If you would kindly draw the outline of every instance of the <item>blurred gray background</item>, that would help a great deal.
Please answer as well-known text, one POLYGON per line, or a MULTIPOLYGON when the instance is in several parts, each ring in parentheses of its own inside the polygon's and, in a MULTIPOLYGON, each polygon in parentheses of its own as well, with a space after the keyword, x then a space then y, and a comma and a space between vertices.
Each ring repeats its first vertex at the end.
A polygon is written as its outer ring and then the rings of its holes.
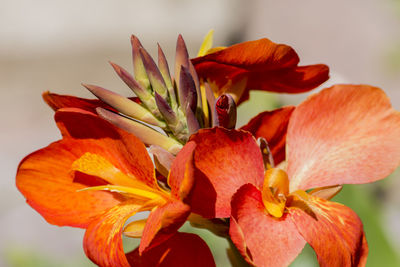
MULTIPOLYGON (((15 186, 15 174, 19 161, 26 155, 60 138, 52 118, 54 114, 41 99, 41 93, 46 90, 85 97, 92 97, 80 84, 84 82, 99 85, 126 95, 131 93, 114 73, 107 61, 114 61, 131 71, 130 35, 135 33, 152 55, 156 55, 156 42, 160 43, 171 63, 174 56, 175 43, 178 33, 182 34, 189 48, 191 56, 195 56, 205 34, 211 29, 215 30, 214 45, 218 46, 266 37, 275 42, 289 44, 298 52, 302 64, 324 63, 330 66, 332 79, 325 86, 337 82, 364 83, 382 87, 391 98, 395 108, 400 110, 400 0, 359 0, 349 1, 287 0, 283 1, 243 0, 187 0, 131 1, 125 0, 111 1, 103 0, 69 1, 47 0, 0 0, 0 122, 0 167, 2 175, 0 181, 0 266, 24 266, 24 258, 39 262, 36 266, 41 266, 41 254, 55 262, 64 262, 66 266, 91 265, 82 253, 82 230, 51 226, 27 205, 15 186)), ((378 195, 383 196, 382 221, 385 233, 394 249, 399 253, 400 222, 400 197, 396 194, 400 188, 400 181, 398 175, 390 178, 378 195)), ((281 99, 282 103, 298 103, 305 95, 288 96, 284 94, 281 99)), ((254 113, 265 108, 262 104, 257 103, 254 113)))

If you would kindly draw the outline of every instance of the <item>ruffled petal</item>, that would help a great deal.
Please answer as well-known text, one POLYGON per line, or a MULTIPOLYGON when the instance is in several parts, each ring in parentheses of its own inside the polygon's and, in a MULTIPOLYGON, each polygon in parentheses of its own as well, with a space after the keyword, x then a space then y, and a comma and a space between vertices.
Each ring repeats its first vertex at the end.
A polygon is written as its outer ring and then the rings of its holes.
POLYGON ((96 177, 72 172, 71 167, 74 161, 78 159, 82 154, 88 151, 99 151, 107 149, 105 146, 88 140, 75 140, 69 139, 53 143, 45 148, 28 155, 20 164, 17 172, 16 183, 17 187, 25 197, 28 203, 44 217, 49 223, 63 226, 86 227, 92 219, 106 210, 118 204, 122 199, 117 195, 108 192, 96 191, 90 191, 76 192, 89 186, 103 185, 104 181, 96 177))
POLYGON ((60 130, 64 138, 85 139, 94 139, 102 143, 103 148, 99 155, 106 155, 102 157, 107 159, 117 168, 123 172, 132 176, 153 188, 158 188, 155 176, 155 171, 154 166, 144 144, 137 138, 133 135, 126 132, 116 127, 92 113, 80 109, 70 108, 65 108, 57 111, 55 115, 55 119, 60 130))
POLYGON ((372 182, 383 178, 390 174, 400 163, 400 113, 392 108, 389 99, 381 89, 365 85, 337 85, 326 89, 310 97, 296 108, 291 117, 288 128, 287 140, 288 152, 288 174, 291 180, 290 188, 292 192, 298 189, 307 189, 342 184, 355 184, 372 182))
POLYGON ((132 216, 137 212, 140 211, 141 206, 139 205, 128 203, 122 204, 112 208, 92 222, 90 224, 85 233, 83 244, 86 255, 95 263, 100 266, 130 267, 130 266, 123 250, 122 235, 123 227, 127 219, 132 216))
POLYGON ((194 267, 214 267, 215 263, 211 252, 206 243, 198 236, 194 234, 176 232, 176 234, 161 244, 150 249, 139 255, 139 247, 126 255, 126 256, 131 266, 140 267, 151 267, 155 266, 164 267, 185 267, 189 266, 194 267))
POLYGON ((234 84, 239 81, 247 78, 247 82, 245 90, 242 97, 239 101, 240 103, 248 98, 248 91, 252 89, 278 92, 297 93, 308 91, 318 86, 329 78, 329 68, 325 65, 320 64, 298 67, 299 58, 295 51, 289 46, 281 44, 277 44, 265 38, 259 40, 244 42, 192 60, 199 77, 217 86, 219 95, 223 94, 229 83, 234 84))
POLYGON ((142 237, 139 249, 140 254, 147 249, 150 245, 155 246, 164 241, 176 233, 179 228, 183 225, 190 213, 190 207, 182 202, 180 201, 171 201, 160 207, 156 207, 150 214, 147 220, 144 228, 142 237), (155 242, 151 241, 157 236, 155 242))
POLYGON ((275 162, 275 164, 279 164, 281 162, 285 159, 285 153, 286 137, 287 129, 290 117, 295 107, 289 106, 285 107, 271 111, 267 111, 259 114, 255 117, 250 120, 246 125, 239 129, 245 130, 250 132, 257 138, 262 137, 266 139, 267 141, 275 162))
MULTIPOLYGON (((42 94, 42 96, 45 102, 55 111, 61 108, 78 108, 95 113, 96 107, 100 107, 112 110, 115 110, 111 106, 97 99, 89 99, 81 98, 73 96, 65 95, 61 95, 53 93, 47 91, 42 94)), ((140 100, 136 97, 132 97, 134 98, 129 98, 133 101, 140 103, 140 100)))
POLYGON ((332 267, 349 266, 365 266, 368 252, 368 247, 363 229, 362 223, 356 213, 344 205, 308 195, 306 201, 307 209, 301 206, 298 208, 289 208, 289 212, 300 233, 308 243, 312 246, 316 253, 320 266, 332 267))
POLYGON ((230 231, 230 235, 232 240, 246 261, 256 266, 288 266, 297 256, 300 253, 306 242, 298 232, 297 228, 290 218, 290 215, 286 213, 280 218, 274 218, 267 213, 263 204, 261 193, 257 188, 250 184, 241 187, 232 198, 232 210, 230 231))
POLYGON ((221 218, 230 216, 230 204, 232 195, 244 184, 251 183, 259 187, 262 187, 264 175, 264 170, 263 159, 259 148, 253 136, 248 132, 233 130, 229 130, 222 128, 215 128, 201 130, 189 139, 197 144, 194 152, 195 174, 196 180, 190 196, 190 202, 193 212, 200 214, 207 218, 221 218))

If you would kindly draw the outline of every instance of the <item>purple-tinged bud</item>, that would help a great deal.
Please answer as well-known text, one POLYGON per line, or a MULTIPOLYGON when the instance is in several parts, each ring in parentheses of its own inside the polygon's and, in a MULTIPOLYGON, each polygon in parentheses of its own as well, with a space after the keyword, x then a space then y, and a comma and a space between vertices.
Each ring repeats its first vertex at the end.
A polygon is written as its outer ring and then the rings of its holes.
POLYGON ((170 138, 167 136, 139 122, 127 118, 105 109, 101 108, 95 108, 100 117, 108 121, 114 125, 124 130, 133 134, 137 137, 144 143, 147 145, 156 145, 161 147, 175 155, 180 151, 183 146, 178 142, 174 139, 170 138))
POLYGON ((153 90, 159 94, 165 99, 167 100, 168 98, 168 94, 165 82, 157 66, 152 58, 146 50, 142 47, 139 50, 145 69, 153 90))
POLYGON ((184 41, 181 35, 179 35, 177 41, 176 47, 175 64, 175 81, 179 82, 180 80, 180 76, 181 66, 184 66, 185 68, 189 68, 189 57, 185 42, 184 41))
POLYGON ((158 118, 161 118, 161 115, 158 110, 153 96, 152 96, 151 92, 143 87, 124 69, 118 65, 114 63, 110 62, 110 63, 118 75, 128 86, 140 99, 145 106, 158 118))
POLYGON ((215 104, 215 107, 218 119, 219 126, 221 126, 228 129, 232 129, 235 128, 237 115, 236 106, 235 102, 232 97, 228 94, 222 94, 217 100, 215 104))
POLYGON ((187 106, 186 111, 186 118, 188 127, 189 135, 191 135, 197 132, 200 128, 199 122, 198 121, 196 117, 194 112, 193 112, 189 106, 187 106))
POLYGON ((125 97, 101 87, 95 86, 93 85, 81 84, 85 87, 98 98, 109 105, 114 108, 119 112, 123 114, 131 117, 145 122, 162 128, 166 127, 166 123, 157 119, 150 111, 133 101, 125 97))
POLYGON ((146 99, 150 93, 146 90, 139 84, 135 81, 133 77, 130 73, 120 66, 112 62, 110 62, 111 65, 118 75, 133 92, 140 98, 145 97, 146 99))
POLYGON ((169 94, 171 106, 175 111, 177 107, 177 102, 175 90, 172 81, 170 74, 168 63, 166 59, 165 55, 161 48, 159 44, 158 45, 158 67, 161 74, 164 80, 169 94))
POLYGON ((197 100, 197 93, 193 79, 188 69, 181 65, 179 85, 178 89, 180 106, 181 105, 182 107, 184 112, 186 112, 186 108, 188 105, 193 112, 197 111, 196 110, 197 100))
POLYGON ((155 99, 158 109, 165 119, 168 125, 172 124, 173 125, 177 123, 178 118, 176 114, 165 99, 156 92, 155 93, 155 99))
POLYGON ((168 88, 173 86, 170 74, 168 63, 166 59, 165 55, 159 44, 158 45, 158 67, 167 87, 168 88))
POLYGON ((134 72, 134 76, 141 86, 142 86, 146 89, 148 89, 150 84, 149 83, 147 74, 139 51, 142 46, 142 45, 139 40, 136 36, 132 35, 131 37, 132 53, 133 66, 134 72))

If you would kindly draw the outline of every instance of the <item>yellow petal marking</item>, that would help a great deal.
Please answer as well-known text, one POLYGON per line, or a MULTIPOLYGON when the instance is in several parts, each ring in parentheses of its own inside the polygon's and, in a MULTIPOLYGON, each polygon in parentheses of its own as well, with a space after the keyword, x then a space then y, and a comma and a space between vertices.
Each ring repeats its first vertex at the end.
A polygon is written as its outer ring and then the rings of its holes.
POLYGON ((145 189, 152 189, 131 174, 126 174, 122 172, 117 168, 113 164, 103 157, 97 154, 87 152, 78 159, 74 161, 71 167, 72 171, 78 171, 89 175, 96 176, 104 180, 110 184, 145 189))
POLYGON ((122 186, 114 185, 106 185, 102 186, 97 186, 89 187, 78 190, 78 192, 85 191, 106 191, 113 192, 130 195, 134 198, 152 200, 160 199, 161 201, 162 197, 161 194, 160 194, 153 192, 136 188, 122 186))

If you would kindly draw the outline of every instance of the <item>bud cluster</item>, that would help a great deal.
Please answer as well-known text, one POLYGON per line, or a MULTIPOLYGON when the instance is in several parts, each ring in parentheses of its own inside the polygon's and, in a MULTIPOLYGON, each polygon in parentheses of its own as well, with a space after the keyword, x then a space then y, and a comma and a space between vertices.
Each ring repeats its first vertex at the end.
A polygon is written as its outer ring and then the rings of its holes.
POLYGON ((217 99, 207 82, 200 82, 195 69, 189 57, 185 42, 180 34, 177 41, 174 71, 175 71, 175 80, 171 77, 169 67, 164 53, 158 44, 158 65, 143 47, 137 37, 131 36, 134 76, 117 64, 110 63, 118 75, 135 94, 138 98, 130 99, 98 86, 82 84, 98 98, 116 110, 108 110, 101 108, 97 108, 98 114, 105 119, 123 129, 136 135, 147 145, 157 145, 175 155, 187 141, 190 135, 196 132, 201 128, 206 128, 220 125, 229 128, 234 128, 236 121, 236 104, 230 95, 222 95, 217 99))

